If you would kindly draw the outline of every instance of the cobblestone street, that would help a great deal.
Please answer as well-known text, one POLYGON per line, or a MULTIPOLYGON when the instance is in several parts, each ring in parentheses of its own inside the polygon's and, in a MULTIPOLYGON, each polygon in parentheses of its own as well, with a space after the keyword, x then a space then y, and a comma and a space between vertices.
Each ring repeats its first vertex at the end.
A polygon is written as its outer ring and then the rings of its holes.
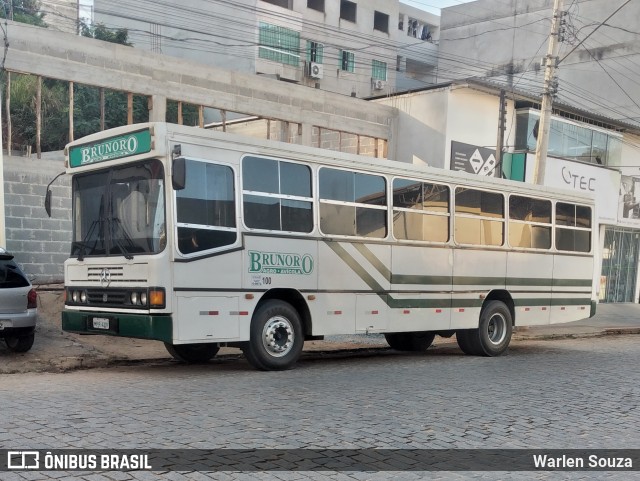
MULTIPOLYGON (((306 359, 295 370, 282 372, 256 372, 242 359, 214 361, 205 366, 157 365, 80 371, 64 374, 32 374, 4 375, 0 389, 3 414, 0 442, 6 449, 214 448, 329 448, 333 449, 386 448, 440 449, 451 448, 524 448, 535 449, 640 448, 640 415, 638 411, 640 348, 637 335, 550 341, 515 342, 507 356, 496 358, 468 357, 449 344, 420 355, 408 355, 386 350, 367 356, 306 359)), ((69 479, 91 480, 202 479, 238 480, 249 479, 457 479, 560 479, 620 479, 629 479, 632 473, 580 472, 475 473, 461 472, 383 472, 377 473, 296 471, 260 473, 106 472, 101 473, 25 472, 0 473, 2 480, 69 479)))

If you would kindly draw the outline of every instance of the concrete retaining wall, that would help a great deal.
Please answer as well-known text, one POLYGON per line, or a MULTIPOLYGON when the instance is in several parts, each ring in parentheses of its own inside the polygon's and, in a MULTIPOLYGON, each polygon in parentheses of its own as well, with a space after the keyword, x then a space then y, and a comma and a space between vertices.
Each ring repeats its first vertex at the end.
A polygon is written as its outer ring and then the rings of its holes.
POLYGON ((7 248, 35 284, 61 282, 63 278, 63 264, 70 252, 71 230, 71 187, 67 176, 59 177, 52 187, 52 218, 48 217, 43 206, 47 184, 59 173, 64 170, 64 158, 62 152, 47 154, 46 158, 4 157, 5 216, 7 248))

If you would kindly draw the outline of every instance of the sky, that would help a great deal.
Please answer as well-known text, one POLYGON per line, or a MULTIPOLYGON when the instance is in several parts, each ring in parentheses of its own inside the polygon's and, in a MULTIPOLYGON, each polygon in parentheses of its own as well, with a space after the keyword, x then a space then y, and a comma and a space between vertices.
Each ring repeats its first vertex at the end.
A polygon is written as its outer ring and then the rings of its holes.
POLYGON ((440 9, 445 7, 463 4, 463 3, 467 3, 472 0, 401 0, 401 2, 437 15, 440 15, 440 9))

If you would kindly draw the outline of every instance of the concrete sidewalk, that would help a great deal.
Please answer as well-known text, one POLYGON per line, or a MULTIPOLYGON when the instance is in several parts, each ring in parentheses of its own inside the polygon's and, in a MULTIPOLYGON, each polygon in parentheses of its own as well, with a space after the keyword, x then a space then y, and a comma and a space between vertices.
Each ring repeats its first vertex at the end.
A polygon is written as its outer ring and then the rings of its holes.
POLYGON ((618 303, 616 304, 598 304, 595 316, 588 319, 560 324, 553 324, 546 326, 538 326, 526 328, 516 328, 513 339, 545 339, 579 337, 583 337, 614 334, 640 334, 640 304, 628 303, 618 303))
MULTIPOLYGON (((0 374, 32 372, 59 372, 81 368, 105 367, 141 363, 170 363, 174 362, 161 342, 105 336, 84 336, 63 332, 61 328, 60 312, 63 306, 62 291, 39 291, 39 318, 34 346, 29 352, 21 354, 10 353, 0 341, 0 374)), ((596 316, 590 319, 557 325, 517 328, 513 336, 513 342, 524 342, 528 340, 537 340, 588 337, 618 334, 640 334, 640 304, 603 304, 598 306, 596 316)), ((363 354, 370 350, 389 349, 382 334, 369 335, 331 336, 322 341, 310 341, 305 343, 304 356, 316 357, 329 354, 335 355, 352 353, 356 350, 363 354)), ((218 357, 232 359, 242 357, 238 349, 222 348, 218 357)), ((434 343, 436 348, 455 343, 455 338, 436 338, 434 343)))

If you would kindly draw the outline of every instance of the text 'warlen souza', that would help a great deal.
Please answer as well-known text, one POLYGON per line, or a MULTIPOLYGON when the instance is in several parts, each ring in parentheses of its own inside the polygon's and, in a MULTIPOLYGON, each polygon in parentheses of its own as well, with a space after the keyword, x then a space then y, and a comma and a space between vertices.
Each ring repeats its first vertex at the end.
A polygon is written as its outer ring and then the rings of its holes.
MULTIPOLYGON (((549 468, 585 468, 585 459, 582 457, 573 457, 564 455, 560 457, 553 457, 545 455, 533 455, 534 463, 535 467, 540 469, 549 468)), ((633 463, 631 458, 619 457, 602 457, 595 454, 588 456, 586 467, 591 468, 633 468, 633 463)))

